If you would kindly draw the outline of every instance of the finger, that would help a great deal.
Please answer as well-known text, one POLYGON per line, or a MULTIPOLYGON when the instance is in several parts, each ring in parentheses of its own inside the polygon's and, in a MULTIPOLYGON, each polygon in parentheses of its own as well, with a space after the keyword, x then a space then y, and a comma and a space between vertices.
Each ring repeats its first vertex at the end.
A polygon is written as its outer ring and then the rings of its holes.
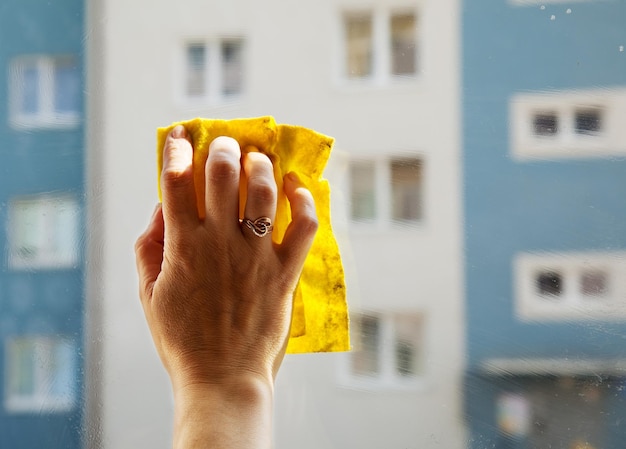
POLYGON ((164 237, 164 224, 161 204, 158 204, 146 230, 138 239, 135 245, 136 262, 139 279, 140 296, 142 300, 148 300, 152 295, 153 286, 161 270, 161 265, 163 261, 164 237))
POLYGON ((246 154, 243 160, 243 166, 246 179, 246 185, 247 195, 244 213, 244 221, 242 229, 245 235, 255 239, 269 235, 271 231, 269 227, 275 218, 277 197, 277 187, 273 171, 273 166, 270 160, 265 154, 253 151, 246 154))
POLYGON ((239 185, 241 166, 241 151, 237 141, 229 137, 218 137, 210 144, 206 167, 205 196, 206 216, 209 223, 222 229, 235 229, 238 223, 239 197, 239 185))
POLYGON ((198 223, 198 218, 192 168, 193 154, 193 149, 186 130, 182 125, 178 125, 168 134, 163 150, 163 169, 161 175, 161 184, 163 195, 163 216, 168 225, 168 232, 170 229, 170 223, 176 226, 188 226, 198 223))
POLYGON ((302 267, 317 232, 318 224, 314 200, 312 195, 295 173, 291 172, 284 177, 284 190, 291 207, 292 220, 287 229, 279 250, 284 258, 285 262, 289 265, 290 264, 299 271, 302 267))

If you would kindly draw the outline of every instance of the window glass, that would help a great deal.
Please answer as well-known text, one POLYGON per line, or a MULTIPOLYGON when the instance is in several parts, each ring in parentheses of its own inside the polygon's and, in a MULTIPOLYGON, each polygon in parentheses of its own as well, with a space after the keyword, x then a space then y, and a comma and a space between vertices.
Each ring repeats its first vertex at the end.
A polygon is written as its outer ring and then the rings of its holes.
POLYGON ((557 297, 561 295, 563 291, 563 280, 562 275, 558 272, 550 271, 538 273, 536 282, 537 290, 540 295, 550 297, 557 297))
POLYGON ((9 221, 10 225, 9 240, 10 247, 9 259, 11 267, 19 269, 56 268, 72 267, 77 263, 79 251, 80 232, 79 227, 79 206, 73 198, 64 196, 58 197, 45 195, 28 198, 21 198, 12 200, 9 210, 9 221))
POLYGON ((206 52, 205 45, 195 43, 187 45, 187 86, 186 91, 189 96, 201 96, 205 94, 206 70, 206 52))
POLYGON ((376 174, 374 161, 356 161, 351 164, 350 169, 351 215, 354 220, 372 220, 376 218, 376 174))
POLYGON ((397 221, 415 221, 422 218, 422 200, 421 196, 422 170, 422 165, 420 160, 416 159, 397 159, 391 161, 392 214, 392 218, 397 221))
POLYGON ((79 70, 73 61, 69 60, 60 59, 55 62, 53 70, 54 82, 54 107, 56 112, 61 113, 74 113, 78 111, 80 106, 80 85, 79 70))
POLYGON ((30 337, 15 337, 8 340, 6 346, 6 364, 10 367, 6 381, 5 406, 10 412, 17 413, 23 412, 58 411, 66 410, 73 407, 75 394, 77 388, 76 377, 75 350, 71 342, 57 337, 30 337))
POLYGON ((533 121, 534 129, 535 134, 539 136, 552 136, 557 134, 559 130, 558 121, 558 117, 556 113, 551 113, 548 112, 544 113, 540 113, 536 114, 533 121))
POLYGON ((379 353, 381 341, 380 328, 380 319, 376 316, 370 316, 364 315, 354 319, 354 329, 353 334, 356 338, 355 347, 355 351, 352 357, 352 370, 355 375, 360 376, 375 376, 379 373, 380 367, 379 353))
POLYGON ((590 134, 592 135, 601 132, 602 128, 602 118, 601 111, 597 109, 577 109, 575 115, 575 131, 580 134, 590 134))
MULTIPOLYGON (((21 84, 22 92, 20 105, 19 107, 22 112, 29 115, 36 114, 39 108, 39 70, 35 65, 25 64, 21 72, 21 80, 17 82, 21 84)), ((18 78, 20 75, 19 69, 17 72, 18 78)))
POLYGON ((416 73, 416 19, 414 14, 396 14, 391 16, 391 41, 392 75, 411 75, 416 73))
POLYGON ((351 14, 344 18, 345 23, 346 67, 347 71, 345 75, 349 78, 365 78, 372 75, 373 57, 373 38, 372 17, 368 14, 351 14))
POLYGON ((243 55, 242 42, 237 40, 226 40, 221 42, 222 62, 222 92, 225 96, 241 94, 244 69, 243 64, 243 55))

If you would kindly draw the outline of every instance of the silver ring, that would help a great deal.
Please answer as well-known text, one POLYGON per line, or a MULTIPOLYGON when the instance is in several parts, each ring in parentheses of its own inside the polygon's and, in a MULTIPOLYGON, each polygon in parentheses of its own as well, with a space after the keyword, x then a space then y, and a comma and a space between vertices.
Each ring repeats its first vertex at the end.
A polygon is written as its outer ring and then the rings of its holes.
POLYGON ((254 220, 255 221, 245 218, 238 221, 243 224, 244 224, 251 229, 254 234, 259 237, 264 237, 268 235, 272 232, 273 228, 270 218, 266 217, 261 217, 254 220))

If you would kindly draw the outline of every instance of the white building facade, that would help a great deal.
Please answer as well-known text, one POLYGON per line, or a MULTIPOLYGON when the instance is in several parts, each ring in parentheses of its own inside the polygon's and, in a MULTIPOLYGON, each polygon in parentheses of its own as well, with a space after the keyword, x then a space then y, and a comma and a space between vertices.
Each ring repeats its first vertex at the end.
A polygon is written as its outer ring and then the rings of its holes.
POLYGON ((103 431, 89 440, 105 448, 170 447, 172 407, 168 381, 151 342, 138 299, 133 250, 134 241, 143 230, 156 200, 155 129, 175 121, 196 117, 229 118, 273 115, 278 122, 302 125, 335 137, 336 145, 325 175, 331 180, 334 225, 344 259, 355 350, 347 354, 287 355, 276 385, 275 446, 279 449, 465 447, 460 391, 464 358, 460 143, 460 6, 457 0, 378 0, 264 1, 232 0, 228 2, 188 0, 178 2, 110 0, 90 3, 89 18, 89 179, 92 232, 89 283, 92 338, 91 370, 97 377, 90 391, 88 418, 103 431))

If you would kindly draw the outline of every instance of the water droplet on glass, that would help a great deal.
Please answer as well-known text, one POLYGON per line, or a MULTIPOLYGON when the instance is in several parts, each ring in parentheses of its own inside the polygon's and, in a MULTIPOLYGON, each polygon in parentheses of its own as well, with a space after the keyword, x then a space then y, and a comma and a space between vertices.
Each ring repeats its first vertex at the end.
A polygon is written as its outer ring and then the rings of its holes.
POLYGON ((624 52, 624 45, 620 45, 619 48, 619 50, 620 52, 624 52))
POLYGON ((540 8, 541 10, 545 10, 546 9, 545 5, 541 5, 540 8))
POLYGON ((571 14, 572 11, 571 8, 569 8, 566 10, 566 14, 571 14))
POLYGON ((556 17, 555 15, 551 15, 550 20, 553 21, 557 18, 556 17))

